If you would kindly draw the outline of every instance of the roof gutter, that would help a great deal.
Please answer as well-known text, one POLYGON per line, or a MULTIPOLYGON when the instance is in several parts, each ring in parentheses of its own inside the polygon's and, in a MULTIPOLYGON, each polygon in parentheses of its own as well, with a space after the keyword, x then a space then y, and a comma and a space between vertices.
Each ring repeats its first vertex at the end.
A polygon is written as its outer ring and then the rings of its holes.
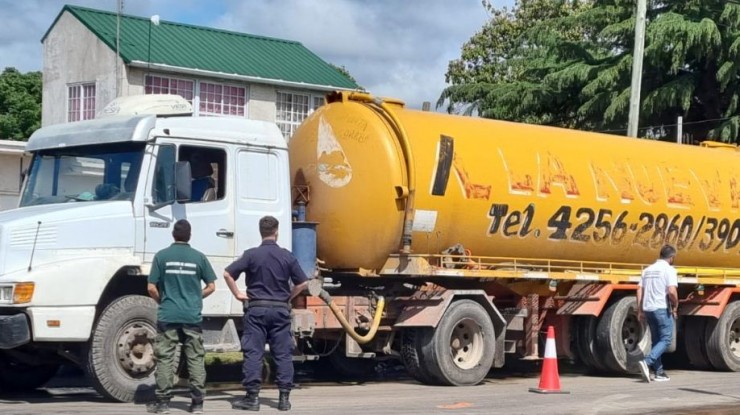
POLYGON ((26 142, 17 141, 11 140, 0 140, 0 154, 21 154, 25 153, 26 142))
POLYGON ((207 77, 212 77, 242 81, 252 83, 266 84, 294 88, 327 91, 355 91, 356 89, 334 86, 289 81, 253 76, 225 73, 199 69, 181 67, 164 64, 149 63, 142 61, 135 60, 128 63, 131 67, 147 69, 154 69, 176 73, 207 77))

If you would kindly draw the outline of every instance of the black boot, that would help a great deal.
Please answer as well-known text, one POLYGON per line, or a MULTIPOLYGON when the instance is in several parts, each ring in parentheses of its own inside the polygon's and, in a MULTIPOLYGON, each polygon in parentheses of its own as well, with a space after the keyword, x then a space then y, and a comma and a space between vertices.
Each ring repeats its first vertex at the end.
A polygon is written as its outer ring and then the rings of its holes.
POLYGON ((286 390, 280 390, 279 395, 278 410, 283 411, 287 411, 291 409, 291 404, 289 400, 289 397, 290 391, 286 390))
POLYGON ((232 409, 238 409, 252 411, 260 411, 259 393, 259 389, 254 391, 247 391, 246 396, 243 398, 232 402, 232 409))

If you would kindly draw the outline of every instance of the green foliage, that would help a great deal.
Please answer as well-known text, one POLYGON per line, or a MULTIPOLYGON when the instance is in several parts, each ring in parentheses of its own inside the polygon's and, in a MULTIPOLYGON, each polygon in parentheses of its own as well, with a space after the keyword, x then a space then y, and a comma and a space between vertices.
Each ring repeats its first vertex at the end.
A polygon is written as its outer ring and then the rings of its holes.
MULTIPOLYGON (((635 0, 517 0, 512 9, 494 7, 488 0, 484 4, 492 18, 462 48, 461 57, 450 62, 446 76, 449 85, 436 103, 450 111, 514 121, 554 125, 587 130, 612 130, 626 133, 633 59, 635 15, 635 0)), ((684 116, 684 132, 697 141, 709 138, 738 143, 740 131, 740 114, 738 110, 738 94, 740 87, 740 5, 722 0, 648 0, 648 20, 643 71, 640 124, 650 126, 673 124, 678 116, 684 116)), ((640 135, 656 135, 655 131, 643 129, 640 135)))
POLYGON ((736 115, 726 119, 714 130, 715 138, 721 141, 732 142, 734 137, 735 142, 740 131, 740 116, 736 115))
MULTIPOLYGON (((339 72, 344 76, 359 86, 359 85, 355 79, 350 73, 344 66, 340 66, 329 63, 329 65, 339 72)), ((364 91, 364 87, 360 86, 360 89, 364 91)))
POLYGON ((23 74, 13 68, 6 68, 0 75, 0 139, 25 140, 41 125, 41 109, 42 83, 41 72, 31 72, 23 74))
POLYGON ((691 100, 694 95, 695 83, 695 75, 691 73, 687 73, 679 77, 655 88, 645 96, 642 102, 642 106, 647 113, 658 113, 669 110, 673 108, 680 108, 685 112, 689 110, 691 104, 691 100))

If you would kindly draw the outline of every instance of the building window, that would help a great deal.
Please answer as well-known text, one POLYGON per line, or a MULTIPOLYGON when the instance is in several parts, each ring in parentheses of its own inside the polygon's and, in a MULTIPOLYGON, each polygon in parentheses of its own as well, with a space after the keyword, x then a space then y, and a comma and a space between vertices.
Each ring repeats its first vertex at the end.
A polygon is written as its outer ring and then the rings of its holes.
POLYGON ((313 105, 311 111, 312 112, 314 111, 323 105, 324 105, 325 101, 325 97, 323 96, 313 96, 313 105))
POLYGON ((73 85, 68 87, 68 122, 87 120, 95 118, 95 114, 96 100, 95 101, 96 89, 94 83, 88 83, 73 85))
POLYGON ((309 115, 309 104, 310 96, 306 94, 301 94, 282 92, 277 92, 276 110, 277 108, 276 121, 278 126, 286 139, 290 139, 298 125, 309 115))
POLYGON ((199 99, 200 97, 199 111, 200 115, 228 115, 245 117, 246 111, 246 88, 242 87, 206 82, 200 82, 200 88, 199 99))
POLYGON ((215 83, 152 75, 147 75, 145 79, 145 94, 175 94, 181 96, 193 105, 195 115, 218 116, 237 116, 242 117, 246 116, 247 94, 247 87, 215 83))
POLYGON ((276 107, 277 111, 276 116, 276 122, 287 141, 290 138, 298 127, 307 117, 312 112, 323 104, 324 100, 323 96, 285 92, 278 92, 277 95, 276 107))
POLYGON ((192 104, 194 95, 194 89, 195 83, 193 80, 189 80, 151 75, 147 75, 145 79, 145 94, 170 94, 179 95, 192 104))

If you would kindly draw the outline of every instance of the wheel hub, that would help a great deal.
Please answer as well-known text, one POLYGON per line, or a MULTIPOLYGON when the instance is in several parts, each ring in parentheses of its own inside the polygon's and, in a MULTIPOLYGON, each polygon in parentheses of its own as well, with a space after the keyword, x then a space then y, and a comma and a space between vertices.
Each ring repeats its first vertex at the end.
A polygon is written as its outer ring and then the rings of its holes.
POLYGON ((624 344, 625 349, 629 352, 633 351, 637 348, 641 338, 642 338, 642 326, 635 314, 629 314, 626 318, 623 325, 622 330, 622 337, 624 344))
POLYGON ((483 347, 483 336, 481 328, 473 319, 464 319, 457 323, 452 332, 450 340, 450 349, 453 361, 460 369, 471 369, 479 364, 484 352, 483 347))
POLYGON ((734 321, 728 332, 729 349, 733 353, 734 357, 740 359, 740 319, 734 321))
POLYGON ((147 376, 154 368, 156 362, 154 356, 153 340, 155 335, 153 328, 146 324, 138 323, 133 323, 123 328, 119 337, 117 344, 117 358, 122 369, 132 377, 138 377, 147 376))

